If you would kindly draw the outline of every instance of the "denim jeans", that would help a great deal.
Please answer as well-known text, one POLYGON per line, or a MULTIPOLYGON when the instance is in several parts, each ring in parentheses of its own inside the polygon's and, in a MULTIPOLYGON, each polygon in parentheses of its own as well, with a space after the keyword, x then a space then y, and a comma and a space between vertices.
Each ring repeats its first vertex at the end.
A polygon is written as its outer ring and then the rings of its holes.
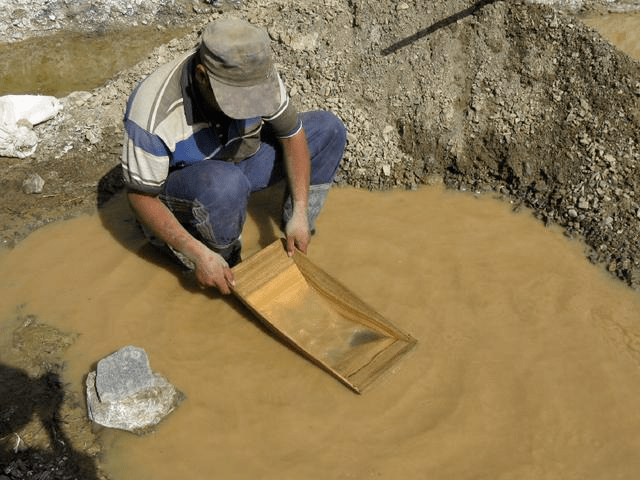
MULTIPOLYGON (((170 172, 167 178, 164 191, 159 197, 168 207, 183 226, 195 237, 220 254, 231 264, 239 257, 240 237, 247 213, 247 207, 250 194, 268 187, 286 177, 282 151, 276 139, 265 130, 262 143, 257 153, 246 159, 237 163, 220 160, 207 160, 170 172)), ((342 122, 330 112, 314 111, 300 114, 311 157, 310 188, 308 213, 310 226, 314 225, 342 157, 346 142, 346 130, 342 122)), ((291 201, 289 197, 284 204, 283 220, 287 220, 291 213, 291 201)))

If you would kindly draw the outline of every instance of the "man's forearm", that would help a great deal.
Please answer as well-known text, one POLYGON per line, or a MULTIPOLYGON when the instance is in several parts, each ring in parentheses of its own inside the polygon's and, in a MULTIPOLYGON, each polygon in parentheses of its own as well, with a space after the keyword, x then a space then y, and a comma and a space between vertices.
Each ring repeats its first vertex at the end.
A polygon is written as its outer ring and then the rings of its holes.
POLYGON ((201 249, 204 245, 192 236, 177 220, 173 214, 157 197, 129 191, 128 196, 129 202, 137 217, 147 227, 159 238, 173 248, 194 261, 201 249))
POLYGON ((296 135, 282 141, 289 186, 292 195, 294 215, 301 214, 306 214, 308 200, 310 175, 310 156, 304 130, 301 129, 296 135))
POLYGON ((187 257, 194 263, 196 279, 201 286, 205 287, 214 286, 223 294, 229 294, 235 285, 233 273, 224 258, 210 249, 191 235, 177 220, 173 214, 157 197, 131 192, 127 195, 131 205, 139 220, 152 230, 155 235, 174 249, 187 257))

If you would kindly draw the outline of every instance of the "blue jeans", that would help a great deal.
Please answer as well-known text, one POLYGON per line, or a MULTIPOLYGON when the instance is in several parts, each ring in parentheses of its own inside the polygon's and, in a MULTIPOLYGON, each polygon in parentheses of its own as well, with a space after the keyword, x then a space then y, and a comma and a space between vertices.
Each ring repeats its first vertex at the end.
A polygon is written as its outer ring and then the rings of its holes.
MULTIPOLYGON (((282 151, 276 139, 267 132, 263 132, 263 141, 257 153, 238 163, 221 160, 207 160, 170 172, 167 178, 164 191, 159 197, 168 207, 183 226, 195 237, 220 254, 232 265, 239 257, 240 237, 247 214, 247 207, 250 194, 268 187, 286 177, 282 151)), ((314 225, 342 157, 346 142, 346 130, 342 122, 330 112, 315 111, 300 114, 311 157, 310 188, 308 213, 310 226, 314 225)), ((291 198, 285 201, 283 217, 286 222, 291 213, 291 198)))

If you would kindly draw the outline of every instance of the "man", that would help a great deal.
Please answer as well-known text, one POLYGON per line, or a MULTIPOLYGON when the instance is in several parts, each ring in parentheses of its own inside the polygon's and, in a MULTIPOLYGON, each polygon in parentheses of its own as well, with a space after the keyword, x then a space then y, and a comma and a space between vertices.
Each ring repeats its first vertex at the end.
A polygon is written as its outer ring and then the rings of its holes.
POLYGON ((322 111, 297 113, 271 60, 269 39, 265 31, 237 18, 222 18, 208 25, 202 33, 199 48, 161 67, 137 86, 129 99, 125 116, 125 138, 122 163, 130 204, 152 243, 168 246, 186 265, 193 269, 200 285, 217 287, 225 295, 235 286, 231 267, 240 260, 241 237, 249 195, 286 177, 288 190, 282 213, 288 255, 292 255, 295 247, 306 253, 315 220, 321 209, 344 151, 346 136, 344 124, 331 113, 322 111))

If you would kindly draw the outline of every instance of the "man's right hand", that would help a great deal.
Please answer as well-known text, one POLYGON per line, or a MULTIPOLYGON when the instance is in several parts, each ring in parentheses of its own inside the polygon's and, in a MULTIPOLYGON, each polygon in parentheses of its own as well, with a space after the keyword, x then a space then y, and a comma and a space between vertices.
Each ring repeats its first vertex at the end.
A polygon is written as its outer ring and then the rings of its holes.
POLYGON ((173 248, 187 257, 196 265, 195 274, 198 282, 204 287, 216 287, 222 294, 229 294, 235 285, 232 272, 227 263, 220 255, 212 251, 205 245, 189 234, 177 220, 172 213, 157 197, 140 193, 129 192, 128 197, 130 204, 138 219, 153 231, 155 235, 173 248))
POLYGON ((202 248, 195 260, 195 272, 196 278, 201 287, 216 287, 221 293, 226 295, 231 293, 231 289, 235 286, 234 278, 232 270, 222 256, 210 250, 202 244, 202 248))

